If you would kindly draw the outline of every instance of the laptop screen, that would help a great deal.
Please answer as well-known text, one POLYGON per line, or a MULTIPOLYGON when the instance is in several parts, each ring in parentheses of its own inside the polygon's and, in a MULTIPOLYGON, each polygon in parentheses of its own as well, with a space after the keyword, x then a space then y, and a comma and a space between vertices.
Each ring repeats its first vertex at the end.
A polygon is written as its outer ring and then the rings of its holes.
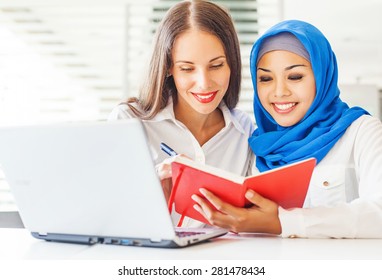
POLYGON ((146 140, 145 130, 139 120, 132 119, 124 121, 68 123, 10 127, 0 128, 0 161, 26 228, 33 232, 44 233, 48 232, 64 234, 130 236, 154 239, 171 239, 175 234, 159 180, 156 174, 146 140))

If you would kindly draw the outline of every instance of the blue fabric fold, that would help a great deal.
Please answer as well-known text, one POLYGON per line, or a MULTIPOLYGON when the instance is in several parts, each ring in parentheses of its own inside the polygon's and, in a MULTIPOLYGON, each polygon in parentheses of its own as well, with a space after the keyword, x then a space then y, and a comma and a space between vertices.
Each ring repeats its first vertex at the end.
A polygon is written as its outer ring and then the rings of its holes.
POLYGON ((359 107, 350 107, 339 98, 340 92, 338 85, 338 68, 335 55, 327 39, 317 28, 310 24, 299 20, 288 20, 279 23, 271 28, 257 40, 252 49, 250 57, 250 68, 254 90, 254 113, 258 127, 249 139, 249 143, 256 156, 256 166, 261 171, 265 171, 308 158, 315 157, 318 163, 320 162, 355 120, 368 112, 359 107), (310 108, 302 120, 293 126, 285 127, 279 126, 261 104, 258 95, 256 83, 257 79, 256 63, 259 50, 264 39, 282 32, 290 32, 297 37, 309 53, 316 84, 316 96, 310 108))

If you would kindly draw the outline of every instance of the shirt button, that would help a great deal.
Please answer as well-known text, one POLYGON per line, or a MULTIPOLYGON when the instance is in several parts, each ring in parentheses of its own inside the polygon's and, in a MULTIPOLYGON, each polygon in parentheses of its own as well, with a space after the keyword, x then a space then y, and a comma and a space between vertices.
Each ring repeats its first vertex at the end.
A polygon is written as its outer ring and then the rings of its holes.
POLYGON ((329 182, 328 181, 324 181, 323 184, 323 186, 327 187, 328 185, 329 187, 329 182))

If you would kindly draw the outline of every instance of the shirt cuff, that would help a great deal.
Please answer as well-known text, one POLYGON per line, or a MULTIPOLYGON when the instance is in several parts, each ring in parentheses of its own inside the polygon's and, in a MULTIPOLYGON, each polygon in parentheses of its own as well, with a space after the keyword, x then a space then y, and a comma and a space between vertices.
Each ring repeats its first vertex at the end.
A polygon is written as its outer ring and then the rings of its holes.
POLYGON ((306 237, 306 230, 304 224, 304 220, 302 212, 302 209, 298 208, 288 209, 284 209, 280 206, 278 210, 279 214, 279 219, 281 224, 282 230, 281 236, 285 238, 285 237, 290 238, 306 237))

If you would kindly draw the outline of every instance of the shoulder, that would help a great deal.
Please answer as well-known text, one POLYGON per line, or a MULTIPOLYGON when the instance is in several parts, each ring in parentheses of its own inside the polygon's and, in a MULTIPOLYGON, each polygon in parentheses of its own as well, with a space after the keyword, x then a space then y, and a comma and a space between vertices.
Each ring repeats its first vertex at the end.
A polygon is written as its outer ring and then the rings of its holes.
POLYGON ((250 131, 250 133, 252 133, 255 127, 254 123, 254 119, 247 113, 239 109, 235 108, 230 110, 231 116, 233 122, 237 122, 245 131, 250 131))
POLYGON ((340 146, 344 145, 347 146, 351 146, 371 141, 371 140, 376 138, 376 135, 380 135, 382 138, 382 125, 381 121, 377 118, 369 115, 363 115, 358 118, 347 128, 345 132, 336 144, 336 146, 340 146))
POLYGON ((368 133, 374 134, 375 132, 382 131, 382 125, 381 120, 375 117, 368 115, 362 115, 356 120, 351 124, 348 130, 348 134, 354 134, 352 133, 359 134, 370 134, 368 133))
POLYGON ((349 141, 353 141, 357 148, 357 151, 362 151, 366 150, 373 149, 379 150, 382 145, 382 125, 381 120, 375 117, 368 115, 363 115, 353 122, 345 134, 348 137, 349 141))
POLYGON ((108 120, 127 119, 133 118, 137 118, 137 117, 132 110, 128 105, 124 103, 125 104, 120 104, 114 108, 111 112, 108 117, 108 120))

